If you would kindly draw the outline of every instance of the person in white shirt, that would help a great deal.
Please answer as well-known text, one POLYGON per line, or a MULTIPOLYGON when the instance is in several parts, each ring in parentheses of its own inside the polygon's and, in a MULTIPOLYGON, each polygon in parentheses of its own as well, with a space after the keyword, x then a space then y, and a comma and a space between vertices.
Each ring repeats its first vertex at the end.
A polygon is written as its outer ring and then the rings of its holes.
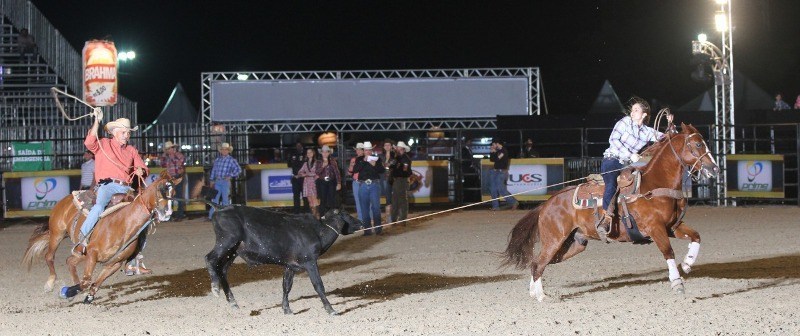
POLYGON ((81 175, 80 190, 87 190, 91 188, 94 184, 95 167, 94 154, 90 151, 86 150, 83 155, 85 162, 81 166, 81 175))

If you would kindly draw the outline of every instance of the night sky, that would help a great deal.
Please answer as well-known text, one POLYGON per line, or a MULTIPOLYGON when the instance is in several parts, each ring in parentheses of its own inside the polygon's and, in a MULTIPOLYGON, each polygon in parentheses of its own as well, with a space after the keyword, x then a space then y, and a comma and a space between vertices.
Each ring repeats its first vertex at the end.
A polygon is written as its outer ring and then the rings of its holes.
MULTIPOLYGON (((583 114, 590 108, 605 79, 609 79, 623 101, 634 94, 678 107, 711 86, 691 81, 691 41, 701 32, 707 33, 711 42, 721 47, 720 38, 713 26, 714 0, 520 1, 322 1, 68 1, 36 0, 32 1, 79 52, 86 40, 112 35, 118 50, 136 50, 136 61, 121 64, 120 93, 139 102, 140 123, 153 120, 161 110, 176 83, 182 82, 196 108, 200 108, 200 74, 205 71, 283 71, 514 67, 540 67, 545 99, 550 114, 583 114)), ((734 66, 769 93, 782 92, 790 106, 800 91, 800 39, 796 38, 800 29, 800 0, 734 0, 734 66)))

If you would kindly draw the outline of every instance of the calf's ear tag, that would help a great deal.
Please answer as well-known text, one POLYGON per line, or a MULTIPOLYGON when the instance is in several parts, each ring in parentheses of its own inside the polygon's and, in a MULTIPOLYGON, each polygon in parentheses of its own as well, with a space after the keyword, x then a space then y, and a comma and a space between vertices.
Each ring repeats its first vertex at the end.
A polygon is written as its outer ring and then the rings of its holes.
POLYGON ((335 209, 334 212, 334 214, 339 214, 339 210, 337 209, 335 209))

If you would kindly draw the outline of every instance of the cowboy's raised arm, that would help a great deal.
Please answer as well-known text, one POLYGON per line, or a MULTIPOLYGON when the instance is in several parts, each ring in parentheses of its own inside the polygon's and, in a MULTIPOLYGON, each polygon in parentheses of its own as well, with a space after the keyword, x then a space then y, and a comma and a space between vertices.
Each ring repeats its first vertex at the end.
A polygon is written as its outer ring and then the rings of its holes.
POLYGON ((96 135, 99 127, 99 120, 96 118, 92 126, 89 130, 85 139, 84 144, 88 150, 96 154, 96 152, 100 150, 99 140, 96 135))

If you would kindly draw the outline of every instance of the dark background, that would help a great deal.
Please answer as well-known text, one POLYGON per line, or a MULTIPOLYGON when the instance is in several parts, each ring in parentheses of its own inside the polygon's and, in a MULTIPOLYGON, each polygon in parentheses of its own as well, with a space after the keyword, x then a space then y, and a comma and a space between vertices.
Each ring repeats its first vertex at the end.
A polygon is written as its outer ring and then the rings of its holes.
MULTIPOLYGON (((154 120, 176 84, 182 82, 196 109, 200 108, 200 72, 405 69, 493 67, 541 67, 544 98, 550 114, 582 114, 590 108, 605 79, 609 79, 623 102, 633 94, 677 108, 711 86, 691 81, 691 41, 701 32, 707 33, 711 42, 721 47, 720 37, 714 29, 713 15, 718 6, 711 0, 642 1, 638 0, 559 1, 295 1, 67 1, 35 0, 35 4, 79 52, 86 40, 111 36, 119 50, 136 50, 136 60, 120 64, 120 94, 139 102, 140 123, 154 120)), ((782 92, 790 106, 800 92, 800 38, 799 0, 733 0, 734 66, 771 94, 782 92)))

